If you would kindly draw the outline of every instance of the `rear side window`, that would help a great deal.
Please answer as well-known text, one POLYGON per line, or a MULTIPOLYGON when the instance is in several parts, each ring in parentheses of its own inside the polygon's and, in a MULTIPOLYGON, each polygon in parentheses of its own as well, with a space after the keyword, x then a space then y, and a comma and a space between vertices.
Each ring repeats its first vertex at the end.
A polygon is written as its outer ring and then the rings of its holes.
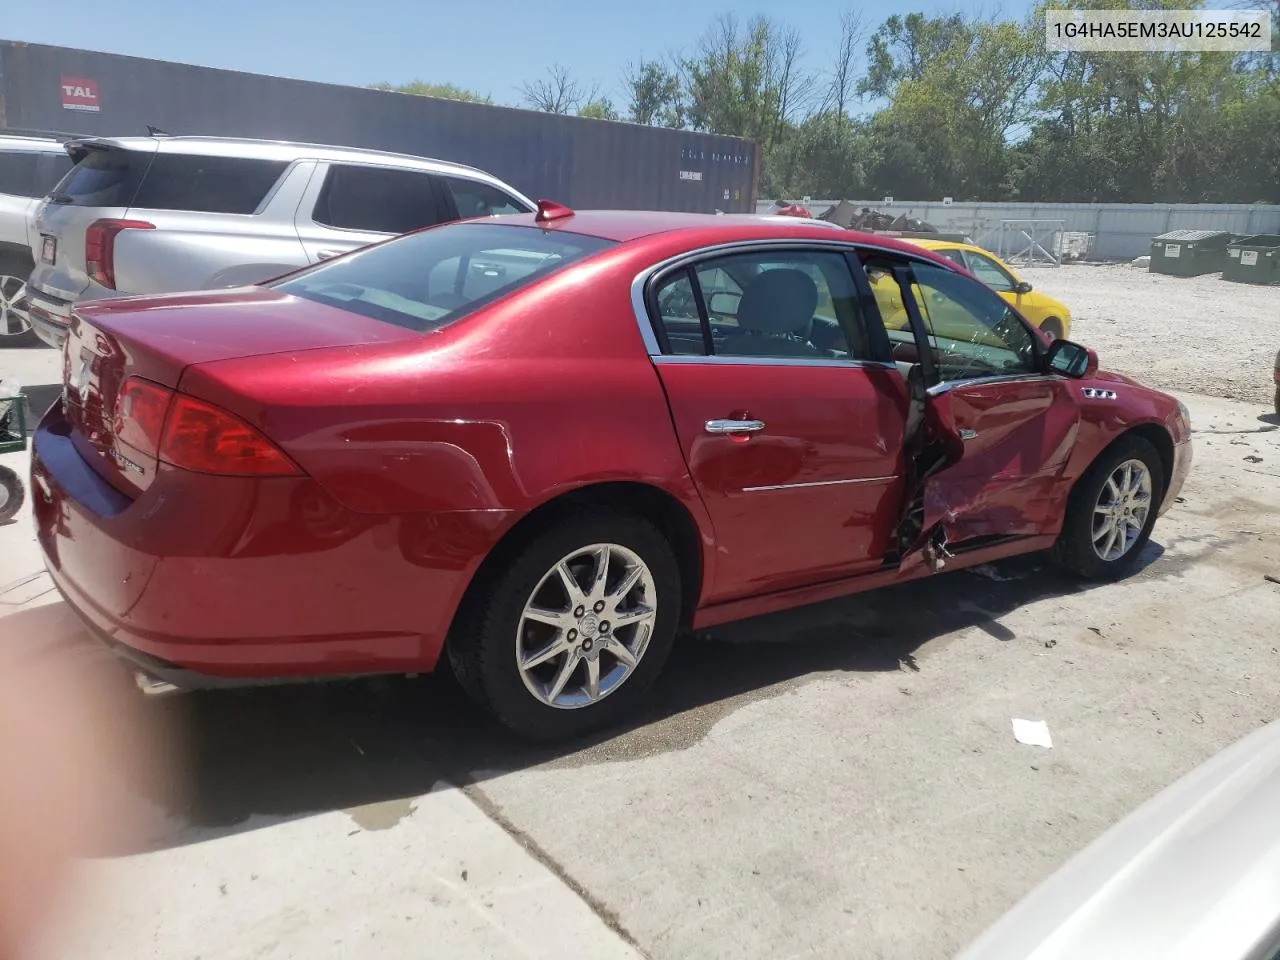
POLYGON ((22 197, 34 197, 43 193, 39 186, 38 167, 40 154, 32 152, 15 152, 0 152, 0 193, 22 197))
POLYGON ((158 153, 154 158, 130 206, 145 209, 235 214, 251 214, 255 212, 283 174, 288 165, 287 161, 158 153))
POLYGON ((399 234, 440 223, 448 218, 440 208, 436 186, 431 175, 415 171, 371 166, 331 164, 312 217, 315 222, 335 228, 387 234, 399 234))
POLYGON ((151 159, 149 155, 114 149, 90 149, 53 190, 51 197, 55 202, 78 206, 115 207, 128 207, 138 184, 151 159))
POLYGON ((320 264, 267 286, 288 294, 417 331, 436 330, 486 304, 584 258, 614 245, 612 241, 560 231, 548 232, 538 228, 475 222, 450 224, 361 250, 336 260, 320 264))
POLYGON ((529 212, 527 206, 505 192, 487 183, 456 177, 441 177, 455 203, 459 217, 464 219, 525 212, 529 212))
POLYGON ((145 209, 237 214, 253 214, 274 186, 288 165, 285 161, 159 153, 154 154, 115 149, 91 149, 53 191, 52 198, 57 202, 79 206, 140 208, 145 209))

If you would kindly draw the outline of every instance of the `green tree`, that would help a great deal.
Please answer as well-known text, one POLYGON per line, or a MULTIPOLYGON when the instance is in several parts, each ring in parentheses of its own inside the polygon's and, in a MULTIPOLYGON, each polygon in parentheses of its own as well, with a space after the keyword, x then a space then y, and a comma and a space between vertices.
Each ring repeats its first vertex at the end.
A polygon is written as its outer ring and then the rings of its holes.
POLYGON ((624 80, 628 94, 628 119, 635 123, 676 128, 683 127, 685 110, 683 94, 679 76, 659 62, 643 60, 636 64, 629 65, 624 80))
POLYGON ((577 111, 577 116, 595 119, 610 120, 616 120, 620 119, 618 114, 612 103, 608 98, 600 97, 584 104, 577 111))
POLYGON ((492 104, 494 100, 487 94, 483 94, 449 83, 431 83, 419 80, 415 80, 409 83, 398 85, 383 82, 372 84, 371 89, 423 96, 488 104, 492 104))
POLYGON ((904 16, 894 14, 887 18, 872 36, 867 47, 868 70, 857 88, 859 93, 887 99, 903 81, 922 79, 931 63, 954 47, 968 47, 971 28, 963 14, 953 14, 947 17, 929 18, 921 13, 911 13, 904 16))
POLYGON ((806 107, 814 86, 813 78, 800 69, 801 47, 799 34, 758 15, 743 28, 734 15, 728 13, 718 18, 700 40, 695 55, 684 60, 686 120, 694 129, 743 137, 757 141, 766 152, 806 107))

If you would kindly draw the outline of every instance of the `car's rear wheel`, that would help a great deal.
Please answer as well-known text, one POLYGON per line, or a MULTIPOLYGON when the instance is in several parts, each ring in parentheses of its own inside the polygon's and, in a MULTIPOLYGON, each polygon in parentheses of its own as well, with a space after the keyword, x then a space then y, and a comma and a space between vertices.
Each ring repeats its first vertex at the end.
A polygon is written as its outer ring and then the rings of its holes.
POLYGON ((461 686, 511 730, 533 740, 554 740, 577 736, 612 723, 636 708, 663 667, 677 630, 681 606, 681 580, 676 556, 663 534, 646 519, 605 508, 591 508, 535 535, 470 591, 448 643, 448 655, 461 686))
POLYGON ((1132 570, 1150 537, 1164 493, 1162 462, 1154 446, 1140 437, 1130 436, 1121 439, 1101 454, 1072 492, 1062 531, 1054 549, 1055 557, 1061 565, 1082 576, 1093 579, 1118 579, 1132 570))
POLYGON ((26 284, 32 268, 31 260, 12 254, 0 254, 0 349, 14 347, 35 345, 41 343, 32 329, 26 306, 26 284))
POLYGON ((1063 337, 1064 333, 1062 322, 1056 317, 1049 317, 1042 322, 1040 326, 1040 330, 1048 339, 1053 340, 1059 339, 1063 337))

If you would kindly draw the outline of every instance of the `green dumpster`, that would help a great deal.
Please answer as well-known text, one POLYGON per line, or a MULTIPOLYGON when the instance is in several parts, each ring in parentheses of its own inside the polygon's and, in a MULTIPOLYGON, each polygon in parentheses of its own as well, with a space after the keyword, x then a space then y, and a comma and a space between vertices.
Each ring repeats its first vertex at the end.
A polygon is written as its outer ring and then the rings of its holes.
POLYGON ((1227 231, 1197 230, 1176 230, 1152 238, 1149 272, 1185 277, 1197 276, 1225 270, 1227 258, 1226 248, 1237 236, 1227 231))
POLYGON ((1231 281, 1260 284, 1271 284, 1280 283, 1280 235, 1267 235, 1263 234, 1240 238, 1231 243, 1227 249, 1227 264, 1223 271, 1223 278, 1231 281))

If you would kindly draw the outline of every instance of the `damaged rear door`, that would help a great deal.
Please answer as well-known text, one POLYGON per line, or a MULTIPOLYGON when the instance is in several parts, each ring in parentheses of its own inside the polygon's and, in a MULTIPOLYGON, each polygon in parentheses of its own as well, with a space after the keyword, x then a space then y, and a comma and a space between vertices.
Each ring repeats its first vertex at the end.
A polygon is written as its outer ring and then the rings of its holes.
POLYGON ((904 570, 924 561, 937 571, 952 553, 1008 539, 1058 533, 1070 487, 1063 476, 1078 431, 1079 411, 1067 378, 1044 373, 1044 346, 1030 328, 1000 297, 964 275, 924 261, 869 252, 863 255, 863 265, 879 286, 891 278, 910 321, 904 330, 885 324, 895 358, 910 387, 912 411, 907 430, 904 464, 909 474, 896 541, 898 562, 904 570))

